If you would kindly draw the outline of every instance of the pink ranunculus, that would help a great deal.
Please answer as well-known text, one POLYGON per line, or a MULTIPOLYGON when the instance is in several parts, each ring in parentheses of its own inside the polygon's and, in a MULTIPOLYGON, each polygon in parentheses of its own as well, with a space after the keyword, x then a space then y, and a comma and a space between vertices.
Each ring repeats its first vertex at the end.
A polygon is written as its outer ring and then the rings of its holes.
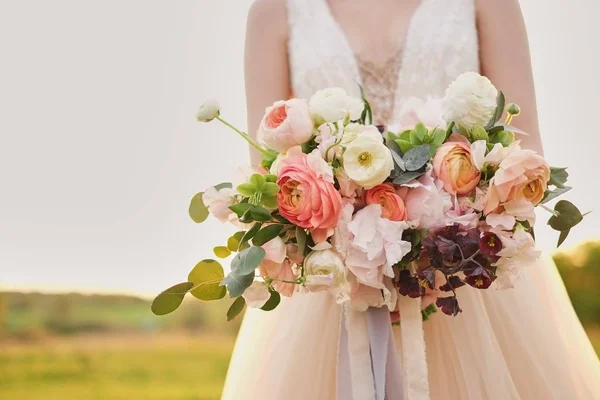
POLYGON ((282 161, 277 182, 280 187, 277 197, 280 214, 295 225, 311 230, 312 236, 316 243, 325 241, 331 235, 339 220, 342 209, 342 199, 340 193, 334 188, 333 172, 331 168, 321 157, 318 151, 308 155, 304 154, 292 157, 282 161))
POLYGON ((550 168, 544 159, 533 151, 518 148, 512 151, 505 159, 500 162, 498 169, 490 182, 490 186, 488 191, 484 213, 488 214, 495 211, 508 202, 524 199, 528 201, 535 206, 540 203, 544 196, 550 176, 550 168))
POLYGON ((365 198, 367 205, 374 204, 380 204, 382 207, 382 217, 394 221, 403 221, 407 219, 407 213, 403 199, 397 194, 393 184, 389 183, 382 183, 365 192, 365 198))
POLYGON ((233 197, 236 193, 234 189, 229 188, 225 188, 218 190, 213 187, 209 187, 203 194, 203 202, 209 210, 211 214, 222 222, 232 221, 236 219, 236 215, 229 208, 235 201, 233 197))
POLYGON ((298 99, 293 99, 285 101, 278 101, 268 108, 266 113, 261 122, 258 132, 258 138, 269 147, 281 153, 285 153, 291 147, 305 143, 310 139, 313 133, 313 121, 309 114, 307 101, 298 99))
POLYGON ((481 178, 481 173, 474 164, 471 154, 471 146, 467 139, 460 135, 455 134, 450 137, 450 141, 443 144, 437 151, 433 160, 433 165, 435 174, 444 184, 444 189, 449 193, 455 195, 464 195, 469 193, 475 189, 481 178))

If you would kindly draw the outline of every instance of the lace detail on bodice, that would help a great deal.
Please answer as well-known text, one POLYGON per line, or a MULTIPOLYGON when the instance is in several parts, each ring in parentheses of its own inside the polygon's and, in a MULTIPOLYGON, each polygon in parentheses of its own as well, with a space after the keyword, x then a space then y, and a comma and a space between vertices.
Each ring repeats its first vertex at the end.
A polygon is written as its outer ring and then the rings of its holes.
POLYGON ((389 61, 396 64, 392 72, 381 65, 369 65, 354 55, 343 32, 330 14, 326 0, 286 0, 288 8, 289 34, 288 47, 292 89, 296 97, 308 98, 318 90, 335 86, 341 87, 354 96, 360 96, 359 85, 364 85, 368 97, 374 106, 377 120, 391 124, 396 123, 403 103, 408 97, 442 97, 447 86, 461 73, 469 71, 479 71, 478 45, 475 15, 474 0, 424 0, 413 16, 405 38, 399 38, 404 44, 396 59, 389 61))
POLYGON ((383 62, 373 62, 369 59, 356 55, 356 59, 364 90, 365 96, 369 101, 373 111, 374 125, 387 125, 393 116, 397 88, 398 86, 398 77, 402 63, 402 51, 399 50, 395 52, 383 62))

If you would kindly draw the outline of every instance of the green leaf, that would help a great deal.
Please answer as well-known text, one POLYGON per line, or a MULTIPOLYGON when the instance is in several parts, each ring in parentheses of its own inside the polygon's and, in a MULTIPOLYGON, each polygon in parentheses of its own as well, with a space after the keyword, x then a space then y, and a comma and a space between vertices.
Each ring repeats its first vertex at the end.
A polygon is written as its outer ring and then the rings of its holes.
POLYGON ((407 171, 416 171, 420 169, 428 163, 430 159, 430 146, 426 144, 419 146, 415 147, 410 150, 404 155, 403 159, 405 163, 405 167, 407 171))
POLYGON ((237 252, 239 248, 241 242, 243 238, 246 233, 245 231, 238 231, 232 236, 228 238, 227 244, 227 248, 232 252, 237 252))
POLYGON ((402 152, 404 154, 414 147, 410 142, 402 139, 398 139, 396 140, 395 141, 397 145, 398 145, 402 152))
POLYGON ((418 178, 424 174, 426 172, 412 171, 406 171, 408 172, 404 172, 396 177, 393 181, 394 184, 400 185, 408 183, 413 180, 418 178))
POLYGON ((501 125, 497 125, 488 129, 488 134, 490 137, 495 134, 499 132, 504 130, 504 127, 501 125))
POLYGON ((257 232, 252 241, 255 246, 261 246, 278 236, 284 228, 284 225, 278 224, 272 224, 274 225, 269 225, 263 228, 258 232, 257 232))
POLYGON ((242 217, 246 211, 248 211, 252 206, 251 204, 247 203, 240 203, 229 206, 231 207, 228 208, 233 211, 238 217, 242 217))
POLYGON ((244 183, 239 185, 238 185, 236 189, 238 193, 245 197, 251 197, 257 190, 254 186, 249 183, 244 183))
POLYGON ((483 140, 488 141, 489 137, 488 133, 483 127, 479 126, 475 126, 469 133, 469 138, 471 142, 474 142, 479 140, 483 140))
POLYGON ((561 247, 559 246, 565 241, 568 236, 569 232, 570 234, 570 228, 569 230, 561 231, 559 237, 557 244, 557 247, 561 247))
POLYGON ((249 178, 249 182, 256 190, 260 190, 262 187, 266 182, 265 178, 260 174, 254 174, 249 178))
POLYGON ((241 240, 239 248, 240 248, 250 241, 254 236, 260 229, 262 225, 261 223, 255 223, 250 230, 247 231, 241 240))
POLYGON ((527 135, 529 134, 522 130, 521 130, 518 128, 510 125, 500 124, 501 127, 502 125, 503 130, 514 133, 517 133, 523 135, 527 135))
POLYGON ((229 293, 230 297, 237 297, 241 296, 246 289, 251 286, 255 278, 254 274, 244 275, 238 275, 232 272, 221 282, 220 286, 226 286, 227 290, 229 293))
POLYGON ((188 275, 188 281, 193 282, 196 287, 190 292, 193 296, 201 300, 206 301, 218 300, 224 297, 226 293, 225 288, 221 287, 220 284, 224 277, 223 269, 220 263, 211 259, 207 259, 199 262, 188 275))
POLYGON ((265 207, 269 209, 276 209, 278 206, 277 199, 275 196, 263 195, 261 202, 261 204, 265 207))
POLYGON ((264 178, 267 183, 276 183, 278 178, 277 175, 271 174, 270 174, 263 175, 264 178))
POLYGON ((296 229, 296 239, 299 249, 300 254, 304 254, 307 247, 307 234, 305 229, 301 227, 297 226, 296 229))
POLYGON ((154 314, 159 316, 168 314, 176 310, 181 304, 188 291, 194 286, 194 282, 183 282, 175 285, 167 289, 158 295, 152 302, 151 309, 154 314))
POLYGON ((275 183, 270 182, 266 182, 263 186, 261 190, 262 193, 269 196, 275 196, 279 191, 279 187, 280 186, 275 183))
POLYGON ((492 135, 490 135, 490 142, 496 144, 494 143, 499 143, 503 145, 503 147, 507 147, 515 141, 515 133, 504 130, 502 130, 492 135))
POLYGON ((217 246, 213 248, 213 252, 217 257, 222 258, 226 258, 230 256, 232 252, 230 251, 228 247, 224 246, 217 246))
POLYGON ((231 305, 227 312, 227 321, 230 321, 236 318, 244 309, 246 305, 245 299, 241 296, 236 298, 236 299, 231 305))
POLYGON ((225 182, 214 186, 214 188, 218 191, 225 188, 232 188, 232 183, 228 182, 225 182))
POLYGON ((193 221, 197 223, 202 223, 208 218, 209 212, 208 208, 204 205, 203 198, 203 191, 195 195, 192 199, 190 203, 189 210, 189 214, 193 221))
POLYGON ((559 215, 552 216, 548 222, 549 225, 554 229, 560 231, 564 231, 569 230, 581 222, 583 216, 577 207, 568 201, 562 200, 555 205, 554 210, 559 215))
POLYGON ((454 121, 451 121, 448 126, 446 132, 446 137, 450 136, 453 132, 453 130, 455 126, 456 125, 454 121))
POLYGON ((505 106, 505 97, 502 91, 498 91, 497 101, 497 105, 496 109, 492 118, 486 127, 486 128, 490 128, 494 126, 495 125, 497 121, 499 121, 502 116, 504 112, 505 106))
POLYGON ((562 188, 558 187, 554 190, 551 191, 547 190, 543 199, 540 204, 545 204, 558 197, 561 196, 571 190, 572 188, 567 186, 563 186, 562 188))
POLYGON ((257 206, 253 206, 250 210, 250 212, 251 216, 254 221, 263 222, 267 222, 272 220, 272 217, 270 212, 262 207, 257 206))
POLYGON ((422 123, 418 123, 412 131, 411 130, 410 137, 410 143, 414 145, 419 145, 423 144, 425 137, 428 133, 428 129, 422 123))
POLYGON ((270 297, 265 304, 261 308, 261 310, 266 311, 271 311, 276 308, 279 304, 281 300, 281 297, 279 293, 275 291, 271 291, 271 295, 270 297))
POLYGON ((259 267, 263 260, 266 254, 265 250, 260 247, 253 246, 246 249, 237 254, 233 259, 231 263, 231 269, 234 274, 239 275, 245 275, 254 274, 255 269, 259 267))
POLYGON ((442 129, 436 128, 433 132, 433 139, 430 143, 436 146, 441 146, 444 142, 446 140, 447 136, 446 132, 442 129))
POLYGON ((397 167, 401 169, 399 170, 406 171, 406 168, 405 163, 401 156, 395 152, 393 151, 391 151, 392 157, 397 167))
POLYGON ((561 168, 551 167, 551 174, 550 178, 549 185, 553 185, 559 188, 564 188, 564 185, 567 181, 569 175, 567 171, 565 170, 568 168, 561 168))

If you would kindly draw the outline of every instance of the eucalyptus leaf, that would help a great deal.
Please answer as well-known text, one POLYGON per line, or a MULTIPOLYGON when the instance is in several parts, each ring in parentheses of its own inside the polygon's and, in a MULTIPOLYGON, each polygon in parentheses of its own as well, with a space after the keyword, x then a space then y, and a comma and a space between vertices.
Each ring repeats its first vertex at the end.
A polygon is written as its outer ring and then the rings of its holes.
POLYGON ((400 170, 405 171, 406 171, 406 168, 405 163, 401 156, 395 152, 391 150, 390 150, 392 155, 393 161, 394 159, 395 164, 400 170))
POLYGON ((279 293, 275 291, 270 292, 271 296, 270 297, 265 304, 261 308, 261 310, 266 311, 271 311, 276 308, 279 304, 281 300, 281 297, 279 293))
POLYGON ((201 300, 206 301, 218 300, 224 297, 226 293, 225 288, 221 287, 220 284, 224 277, 223 269, 220 263, 215 260, 207 259, 199 262, 188 275, 188 281, 193 282, 196 287, 190 292, 193 296, 201 300))
POLYGON ((261 264, 265 257, 266 253, 264 249, 256 246, 252 246, 242 251, 236 255, 233 259, 231 263, 231 269, 234 274, 239 275, 245 275, 254 274, 255 269, 261 264))
POLYGON ((248 287, 250 287, 253 282, 255 277, 254 274, 244 275, 238 275, 232 272, 219 284, 222 286, 226 286, 227 290, 231 298, 241 296, 248 287))
POLYGON ((403 159, 405 163, 405 167, 407 171, 416 171, 420 169, 428 163, 430 159, 430 146, 426 144, 419 146, 415 147, 410 150, 404 155, 403 159))
POLYGON ((505 97, 502 91, 498 91, 497 102, 497 106, 495 110, 494 114, 486 127, 486 128, 490 128, 494 126, 495 125, 497 121, 499 121, 503 114, 505 109, 505 97))
POLYGON ((225 182, 214 186, 214 188, 218 191, 225 188, 233 188, 232 183, 228 182, 225 182))
POLYGON ((543 204, 547 203, 560 196, 561 196, 571 190, 573 188, 566 186, 561 187, 557 187, 557 188, 551 191, 546 191, 545 195, 542 201, 541 200, 541 204, 543 204))
POLYGON ((426 172, 414 171, 406 171, 408 172, 404 172, 394 179, 393 182, 395 184, 400 185, 408 183, 415 179, 416 179, 423 175, 426 172))
POLYGON ((570 229, 563 231, 560 232, 559 238, 557 243, 557 247, 561 247, 559 246, 565 241, 568 236, 569 232, 570 234, 570 229))
POLYGON ((158 295, 153 301, 151 306, 151 310, 154 314, 159 316, 168 314, 176 310, 181 304, 188 291, 194 286, 194 282, 184 282, 175 285, 167 289, 158 295))
POLYGON ((252 243, 256 246, 261 246, 278 236, 284 228, 284 225, 278 224, 273 224, 267 226, 263 228, 258 232, 256 234, 252 240, 252 243))
POLYGON ((565 170, 568 168, 563 168, 551 167, 551 171, 550 180, 548 183, 549 185, 553 185, 557 187, 558 188, 564 188, 564 185, 567 181, 569 175, 567 171, 565 170))
POLYGON ((230 256, 232 252, 231 251, 228 247, 224 246, 217 246, 213 248, 213 252, 217 257, 222 258, 226 258, 230 256))
POLYGON ((241 250, 241 247, 248 243, 261 228, 262 224, 260 223, 255 223, 250 230, 247 231, 240 242, 240 245, 238 246, 238 250, 241 250))
POLYGON ((530 135, 526 132, 516 127, 510 125, 500 124, 501 127, 502 125, 503 130, 511 132, 516 133, 527 136, 529 136, 530 135))
POLYGON ((554 229, 560 231, 564 231, 569 230, 581 222, 583 216, 577 207, 568 201, 562 200, 555 205, 554 210, 559 215, 552 216, 548 222, 549 225, 554 229))
POLYGON ((192 199, 190 203, 189 210, 189 214, 192 220, 197 223, 202 223, 208 218, 209 212, 208 208, 205 205, 203 201, 203 191, 195 195, 192 199))
POLYGON ((227 321, 230 321, 236 318, 244 309, 246 305, 246 302, 244 298, 240 296, 236 298, 236 299, 231 305, 227 312, 227 321))
POLYGON ((235 233, 235 234, 228 238, 227 244, 227 248, 232 252, 237 252, 240 246, 240 244, 242 240, 246 233, 245 231, 239 231, 235 233))

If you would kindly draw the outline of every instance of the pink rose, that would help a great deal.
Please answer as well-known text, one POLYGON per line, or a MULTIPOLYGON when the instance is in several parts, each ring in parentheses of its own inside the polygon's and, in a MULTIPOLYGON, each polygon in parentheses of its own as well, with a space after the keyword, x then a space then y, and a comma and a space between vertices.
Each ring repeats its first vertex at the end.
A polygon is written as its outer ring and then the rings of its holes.
POLYGON ((209 187, 204 193, 202 197, 204 204, 209 210, 211 214, 222 222, 232 221, 236 219, 236 215, 228 207, 235 203, 234 197, 236 191, 230 188, 224 188, 218 191, 213 187, 209 187))
POLYGON ((403 221, 407 219, 407 214, 404 202, 400 196, 396 192, 392 183, 385 183, 376 186, 366 191, 365 198, 367 205, 374 204, 380 204, 382 207, 382 217, 394 221, 403 221))
POLYGON ((455 134, 450 137, 451 141, 444 143, 437 151, 434 157, 433 162, 434 171, 436 175, 444 184, 444 189, 451 194, 464 195, 469 193, 474 190, 481 178, 481 173, 474 164, 471 154, 471 146, 467 139, 460 135, 455 134))
POLYGON ((441 227, 446 225, 446 213, 452 209, 453 205, 451 197, 447 192, 443 190, 443 183, 433 179, 429 172, 421 177, 409 187, 402 187, 396 192, 403 198, 407 212, 407 217, 408 221, 417 224, 419 228, 430 229, 441 227))
POLYGON ((285 101, 278 101, 268 108, 266 113, 261 122, 258 132, 258 138, 269 147, 281 153, 285 153, 291 147, 305 143, 310 139, 313 133, 313 122, 310 116, 306 100, 294 99, 285 101))
POLYGON ((277 182, 280 187, 277 197, 280 214, 295 225, 311 230, 313 238, 317 243, 324 241, 331 235, 339 220, 342 208, 342 199, 340 193, 334 188, 333 172, 328 164, 321 158, 319 152, 308 155, 302 154, 282 161, 277 182))
POLYGON ((487 195, 484 213, 488 214, 496 210, 507 202, 524 199, 535 205, 539 204, 544 196, 550 176, 550 169, 545 160, 533 151, 517 148, 508 154, 506 158, 500 162, 498 169, 490 182, 490 186, 487 195))

